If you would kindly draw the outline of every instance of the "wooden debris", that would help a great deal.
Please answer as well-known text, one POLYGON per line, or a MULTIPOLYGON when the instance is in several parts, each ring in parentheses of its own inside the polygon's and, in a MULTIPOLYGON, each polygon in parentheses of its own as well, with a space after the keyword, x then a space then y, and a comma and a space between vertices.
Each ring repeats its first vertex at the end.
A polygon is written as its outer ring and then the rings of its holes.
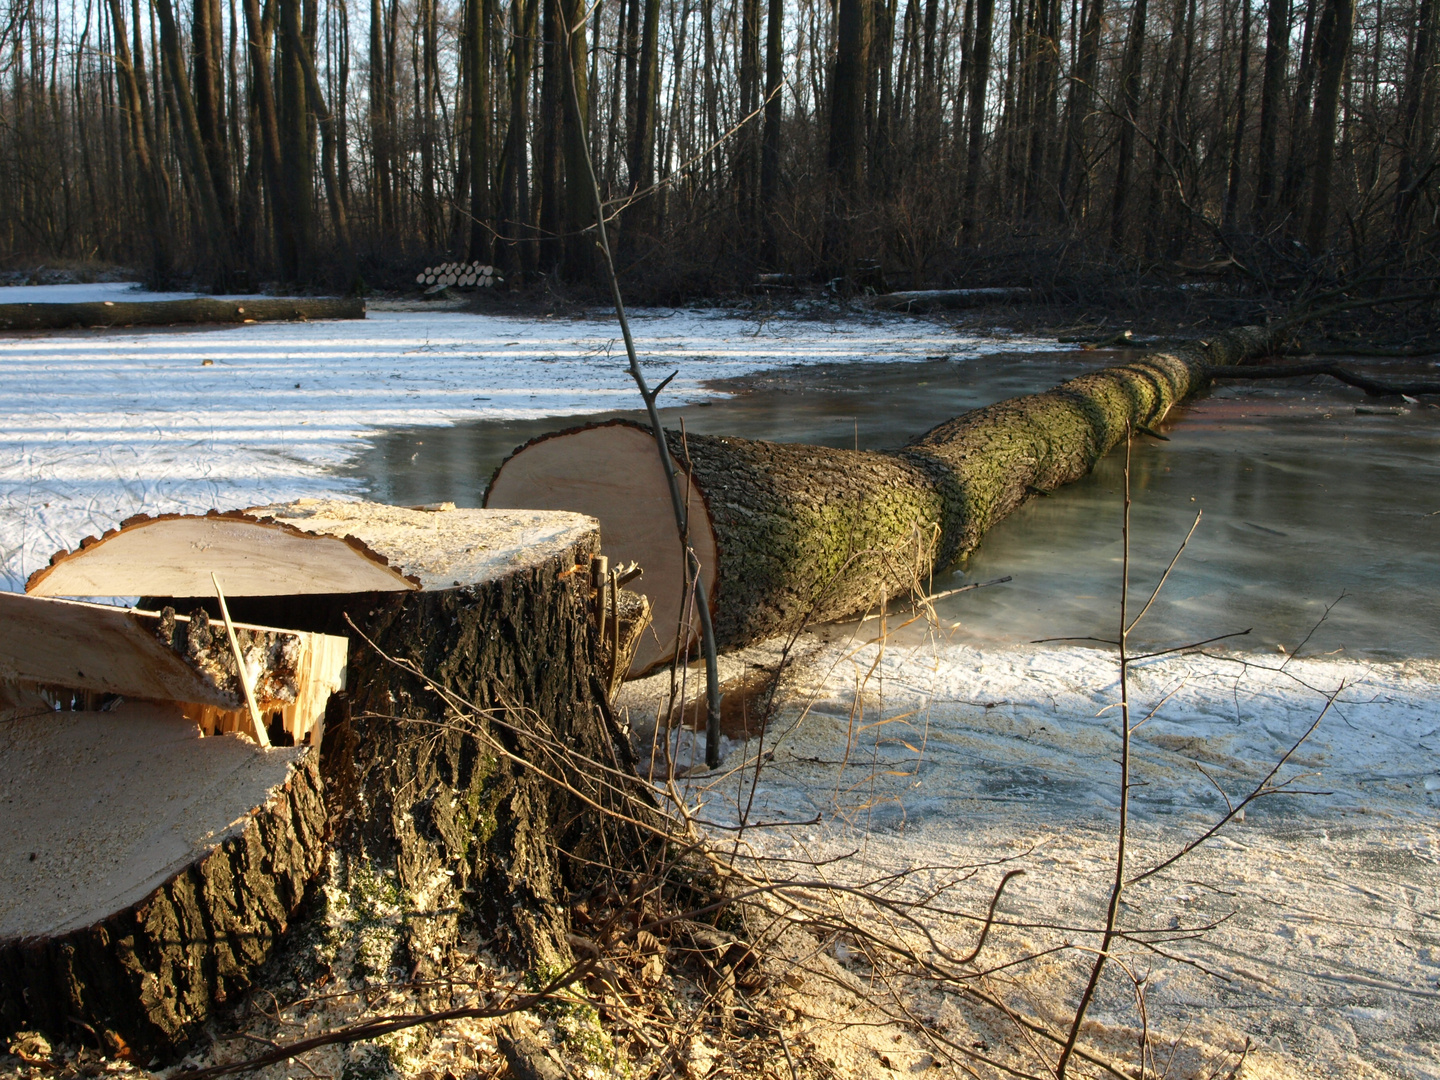
MULTIPOLYGON (((59 704, 68 691, 181 703, 188 717, 208 733, 252 731, 235 662, 222 628, 212 629, 203 608, 191 616, 177 615, 172 608, 157 612, 32 597, 0 592, 0 681, 24 684, 32 693, 50 687, 45 699, 59 704)), ((290 742, 318 744, 328 695, 345 687, 347 642, 345 638, 243 624, 235 624, 260 710, 266 717, 279 713, 290 742)))
POLYGON ((333 319, 364 319, 366 302, 359 297, 339 298, 270 297, 223 300, 203 297, 183 300, 103 301, 73 303, 0 303, 0 331, 217 323, 236 323, 333 319))

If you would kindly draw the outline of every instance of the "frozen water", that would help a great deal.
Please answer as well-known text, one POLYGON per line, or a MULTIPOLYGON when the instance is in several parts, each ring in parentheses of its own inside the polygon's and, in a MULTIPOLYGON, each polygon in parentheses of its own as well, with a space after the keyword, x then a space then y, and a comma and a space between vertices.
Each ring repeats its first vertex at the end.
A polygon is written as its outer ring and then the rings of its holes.
MULTIPOLYGON (((632 406, 637 395, 626 373, 613 317, 541 318, 381 310, 362 321, 263 324, 165 330, 97 330, 3 336, 0 345, 5 392, 0 402, 0 554, 4 588, 15 590, 54 553, 137 513, 192 512, 281 501, 305 495, 359 493, 361 482, 337 471, 355 460, 382 429, 482 418, 517 419, 592 413, 632 406)), ((722 313, 647 311, 632 318, 652 382, 679 371, 667 394, 677 403, 715 397, 705 382, 778 365, 904 358, 998 346, 916 319, 758 322, 722 313)), ((116 297, 120 286, 11 287, 2 294, 73 299, 83 290, 116 297)), ((1034 349, 1039 343, 1017 339, 1009 347, 1034 349)))

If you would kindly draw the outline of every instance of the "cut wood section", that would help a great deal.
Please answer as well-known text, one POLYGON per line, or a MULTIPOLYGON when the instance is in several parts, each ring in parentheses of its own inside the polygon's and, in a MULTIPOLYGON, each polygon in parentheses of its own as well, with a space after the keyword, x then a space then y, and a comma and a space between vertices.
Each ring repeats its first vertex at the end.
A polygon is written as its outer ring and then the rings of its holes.
POLYGON ((228 596, 401 591, 420 588, 418 579, 409 578, 362 542, 344 534, 319 535, 276 521, 241 513, 213 514, 202 516, 169 515, 128 519, 120 528, 82 542, 78 551, 58 553, 27 581, 26 593, 43 596, 121 596, 144 595, 200 596, 213 594, 212 572, 221 576, 228 596))
POLYGON ((366 318, 365 301, 360 298, 265 298, 222 300, 207 298, 160 301, 104 301, 73 303, 0 303, 0 331, 217 323, 234 323, 366 318))
POLYGON ((302 747, 264 751, 238 737, 206 738, 171 705, 128 702, 111 712, 53 712, 0 718, 0 1030, 35 1028, 103 1042, 107 1051, 147 1059, 183 1043, 210 1015, 214 1004, 234 997, 270 953, 321 864, 325 821, 315 753, 302 747))
MULTIPOLYGON (((1085 476, 1128 430, 1159 425, 1171 407, 1232 365, 1272 352, 1281 332, 1251 326, 1081 376, 1047 392, 1003 401, 945 422, 898 451, 874 452, 667 433, 672 454, 686 468, 682 483, 690 488, 691 530, 710 592, 716 639, 721 648, 735 648, 793 630, 804 623, 849 617, 886 598, 925 589, 930 573, 950 566, 976 547, 987 530, 1030 498, 1085 476)), ((638 586, 655 604, 658 635, 630 669, 636 675, 674 654, 664 627, 677 624, 682 563, 666 489, 649 430, 620 421, 545 436, 521 447, 497 470, 486 504, 578 509, 599 519, 606 552, 612 560, 636 559, 647 571, 638 586)))
MULTIPOLYGON (((622 420, 568 430, 534 440, 512 454, 497 470, 485 497, 485 507, 572 510, 600 520, 602 551, 614 566, 636 561, 645 575, 632 588, 650 599, 652 624, 637 644, 628 672, 634 677, 673 657, 682 625, 689 645, 698 634, 698 618, 693 611, 684 612, 685 560, 654 438, 649 430, 622 420)), ((680 475, 681 491, 689 491, 690 542, 699 560, 703 584, 713 601, 717 562, 716 539, 701 490, 680 475)))
MULTIPOLYGON (((238 672, 222 630, 202 629, 187 616, 33 597, 0 592, 0 681, 184 704, 188 716, 210 734, 232 731, 253 732, 238 681, 238 672)), ((292 743, 319 742, 328 695, 345 687, 347 639, 246 624, 236 626, 261 712, 268 716, 278 712, 292 743)), ((49 701, 65 696, 51 691, 49 701)))

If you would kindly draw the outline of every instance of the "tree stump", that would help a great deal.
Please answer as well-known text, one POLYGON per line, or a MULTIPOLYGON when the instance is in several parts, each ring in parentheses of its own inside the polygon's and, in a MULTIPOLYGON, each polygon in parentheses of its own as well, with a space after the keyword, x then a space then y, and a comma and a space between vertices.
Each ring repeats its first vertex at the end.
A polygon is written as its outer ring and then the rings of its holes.
MULTIPOLYGON (((585 761, 615 763, 629 752, 621 733, 610 728, 589 563, 600 547, 596 521, 577 514, 528 511, 414 510, 354 502, 304 500, 246 511, 249 518, 290 533, 342 538, 376 556, 420 587, 345 594, 234 595, 229 602, 234 617, 301 630, 350 636, 348 695, 329 715, 320 759, 342 872, 394 873, 404 926, 393 963, 407 971, 431 972, 465 920, 474 920, 528 963, 547 965, 567 957, 565 892, 585 877, 585 860, 604 861, 605 822, 568 786, 603 804, 614 795, 585 761)), ((147 597, 145 606, 212 606, 210 597, 147 597)))
MULTIPOLYGON (((594 809, 618 799, 645 798, 642 784, 602 770, 628 762, 628 745, 609 717, 590 563, 600 544, 595 520, 569 513, 457 510, 428 512, 364 503, 309 500, 240 513, 135 520, 56 559, 31 582, 43 589, 79 588, 126 596, 136 584, 172 590, 141 605, 218 616, 216 600, 204 588, 210 564, 224 567, 232 617, 297 632, 349 636, 347 693, 331 697, 319 763, 340 883, 381 879, 393 883, 401 927, 385 977, 433 972, 465 921, 482 926, 497 944, 542 969, 569 959, 567 896, 616 850, 640 851, 635 835, 616 846, 615 825, 594 809), (330 583, 366 582, 365 591, 313 592, 321 578, 330 583)), ((155 1045, 181 1043, 190 1027, 151 1023, 155 1045)), ((265 855, 247 838, 248 859, 265 855)), ((222 995, 229 983, 205 984, 222 995)))

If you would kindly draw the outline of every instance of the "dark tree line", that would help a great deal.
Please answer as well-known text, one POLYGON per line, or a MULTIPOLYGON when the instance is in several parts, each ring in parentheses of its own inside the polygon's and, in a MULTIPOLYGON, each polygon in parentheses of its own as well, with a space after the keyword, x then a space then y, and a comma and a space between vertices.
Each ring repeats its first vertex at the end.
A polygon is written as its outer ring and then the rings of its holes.
POLYGON ((585 139, 609 202, 627 270, 701 290, 738 284, 763 269, 831 276, 876 263, 903 285, 974 281, 987 252, 1022 250, 1120 265, 1222 270, 1268 284, 1342 274, 1423 278, 1440 265, 1436 0, 779 0, 13 0, 0 18, 0 258, 95 259, 143 266, 156 282, 194 276, 218 288, 394 281, 441 254, 496 262, 516 276, 582 281, 595 274, 585 139))

